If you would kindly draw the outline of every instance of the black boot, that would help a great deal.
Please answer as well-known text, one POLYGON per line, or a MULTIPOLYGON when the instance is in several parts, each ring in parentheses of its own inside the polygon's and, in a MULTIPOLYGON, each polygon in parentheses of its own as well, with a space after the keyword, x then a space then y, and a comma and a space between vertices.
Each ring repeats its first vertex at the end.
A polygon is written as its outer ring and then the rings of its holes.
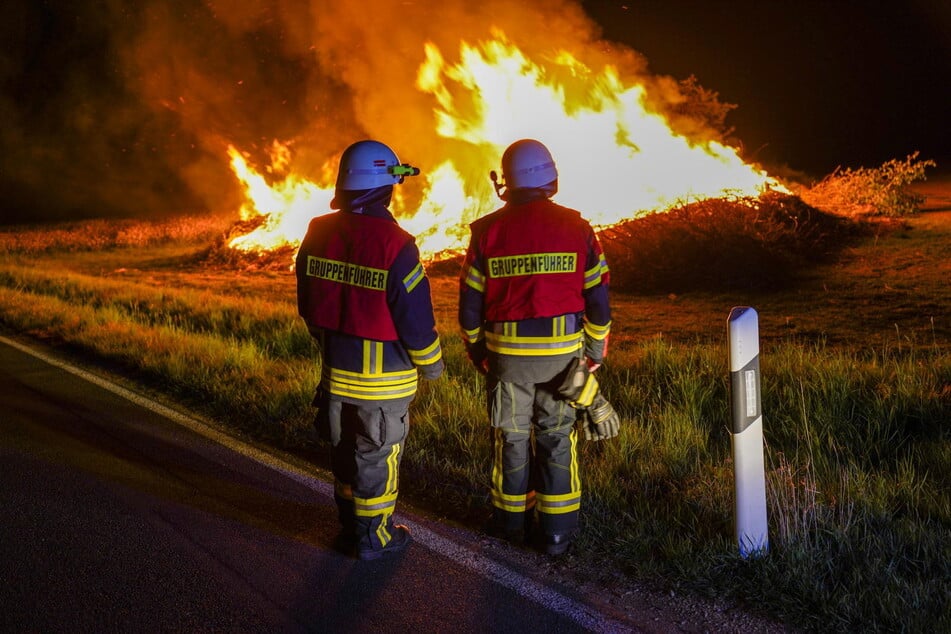
POLYGON ((544 544, 544 550, 547 555, 559 556, 567 552, 570 547, 574 537, 574 533, 558 533, 554 534, 549 534, 545 535, 544 544))
POLYGON ((494 538, 503 539, 516 546, 521 546, 529 542, 532 533, 534 510, 526 512, 520 517, 511 513, 507 513, 498 509, 493 509, 493 514, 484 527, 485 533, 494 538))
POLYGON ((389 531, 392 538, 382 547, 377 539, 368 537, 360 539, 357 544, 357 557, 361 560, 373 560, 378 559, 386 555, 402 552, 412 541, 411 535, 409 530, 406 526, 391 524, 389 531))
POLYGON ((349 500, 340 496, 335 493, 334 498, 338 511, 338 517, 341 527, 340 532, 334 540, 334 546, 336 550, 348 555, 353 555, 358 540, 357 535, 357 529, 355 515, 355 506, 352 499, 349 500))

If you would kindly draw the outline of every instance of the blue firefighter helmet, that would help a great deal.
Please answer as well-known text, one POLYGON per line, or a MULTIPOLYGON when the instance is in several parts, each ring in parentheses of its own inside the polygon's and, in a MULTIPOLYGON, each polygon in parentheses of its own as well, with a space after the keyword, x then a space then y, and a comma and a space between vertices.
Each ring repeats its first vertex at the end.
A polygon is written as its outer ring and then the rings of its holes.
POLYGON ((405 176, 419 174, 419 169, 405 164, 401 164, 394 151, 384 144, 373 140, 363 140, 350 145, 341 156, 336 186, 337 191, 350 191, 369 190, 384 186, 402 183, 405 176))

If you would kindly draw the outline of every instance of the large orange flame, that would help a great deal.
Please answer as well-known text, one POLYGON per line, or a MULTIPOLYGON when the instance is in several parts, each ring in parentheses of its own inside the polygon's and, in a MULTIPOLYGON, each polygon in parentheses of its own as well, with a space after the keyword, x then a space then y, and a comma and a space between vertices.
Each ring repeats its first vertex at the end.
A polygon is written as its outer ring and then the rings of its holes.
POLYGON ((249 166, 243 154, 231 145, 228 149, 232 170, 244 186, 246 199, 240 211, 242 221, 263 217, 263 223, 253 231, 245 235, 234 238, 228 245, 233 248, 248 251, 268 250, 289 244, 295 245, 300 242, 316 210, 329 210, 329 204, 333 196, 333 189, 320 186, 294 173, 287 173, 292 158, 289 146, 275 142, 270 153, 272 170, 282 175, 271 185, 264 176, 249 166))
MULTIPOLYGON (((624 83, 613 66, 594 71, 566 51, 540 62, 531 60, 500 33, 494 39, 477 46, 461 43, 458 63, 448 64, 439 48, 431 42, 425 46, 425 60, 418 69, 416 88, 434 99, 434 133, 447 141, 434 152, 432 167, 424 170, 423 194, 417 209, 407 209, 399 197, 392 206, 403 227, 415 235, 423 257, 464 248, 468 223, 499 205, 487 176, 508 144, 520 138, 538 138, 550 148, 559 169, 558 203, 579 209, 595 225, 608 226, 647 212, 667 209, 681 202, 730 195, 755 196, 770 188, 783 189, 781 184, 765 172, 745 163, 734 148, 712 140, 693 139, 674 133, 663 116, 647 107, 643 83, 624 83)), ((298 244, 311 217, 329 211, 333 167, 327 166, 324 184, 313 183, 289 171, 286 177, 271 184, 248 166, 238 151, 231 148, 232 169, 246 187, 248 202, 242 210, 243 216, 266 215, 266 222, 254 232, 231 241, 232 248, 251 250, 298 244)), ((274 163, 282 165, 290 161, 288 147, 274 144, 274 163)))

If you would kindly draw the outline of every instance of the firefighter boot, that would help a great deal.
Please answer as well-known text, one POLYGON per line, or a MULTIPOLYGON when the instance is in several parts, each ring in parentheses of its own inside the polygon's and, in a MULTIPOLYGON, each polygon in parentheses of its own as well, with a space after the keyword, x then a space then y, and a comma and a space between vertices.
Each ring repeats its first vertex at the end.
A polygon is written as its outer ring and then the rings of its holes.
POLYGON ((342 528, 334 541, 334 548, 340 552, 348 555, 352 555, 357 543, 357 530, 355 516, 355 507, 352 499, 347 499, 335 493, 334 498, 338 512, 338 519, 342 528))
POLYGON ((384 545, 377 536, 379 531, 374 531, 373 535, 361 535, 357 543, 356 550, 357 557, 361 560, 375 560, 384 556, 402 552, 412 541, 410 532, 407 526, 390 523, 388 531, 389 538, 384 545))
POLYGON ((523 513, 521 518, 516 518, 514 513, 507 513, 496 508, 484 527, 485 533, 492 537, 504 540, 515 546, 521 546, 529 542, 532 530, 534 510, 523 513))
POLYGON ((545 535, 544 549, 546 554, 554 556, 559 556, 567 552, 570 547, 574 537, 573 533, 560 533, 558 534, 551 534, 545 535))

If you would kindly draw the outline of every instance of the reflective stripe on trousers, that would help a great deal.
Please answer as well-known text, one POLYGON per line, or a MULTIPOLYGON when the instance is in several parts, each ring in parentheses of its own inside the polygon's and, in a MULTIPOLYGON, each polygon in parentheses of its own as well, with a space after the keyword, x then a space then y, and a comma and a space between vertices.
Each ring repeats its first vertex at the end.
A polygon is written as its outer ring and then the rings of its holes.
POLYGON ((570 532, 577 527, 581 496, 581 486, 577 454, 576 411, 565 401, 556 399, 553 394, 554 380, 541 384, 528 384, 502 381, 489 376, 489 417, 493 427, 493 459, 491 477, 492 502, 497 514, 503 516, 506 528, 515 530, 524 525, 525 514, 537 509, 541 529, 547 534, 570 532))
MULTIPOLYGON (((375 404, 358 405, 332 400, 327 404, 332 423, 340 424, 340 442, 331 449, 332 470, 336 481, 335 492, 341 514, 352 513, 357 538, 362 542, 381 549, 392 539, 392 518, 398 495, 399 469, 408 428, 408 413, 406 405, 386 409, 375 404), (352 494, 351 500, 345 500, 346 495, 340 495, 349 489, 352 494)), ((346 531, 348 522, 342 522, 346 531)))

